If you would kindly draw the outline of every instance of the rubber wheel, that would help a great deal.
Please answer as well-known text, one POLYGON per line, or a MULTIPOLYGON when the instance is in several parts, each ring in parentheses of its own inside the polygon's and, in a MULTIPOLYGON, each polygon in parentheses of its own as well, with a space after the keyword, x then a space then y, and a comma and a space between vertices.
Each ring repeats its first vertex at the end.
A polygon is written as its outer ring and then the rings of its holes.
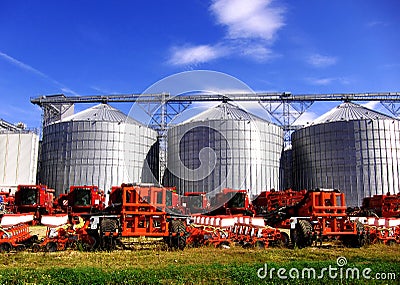
POLYGON ((0 246, 0 253, 7 253, 11 251, 12 245, 10 243, 6 242, 5 243, 1 243, 0 246))
POLYGON ((255 242, 254 247, 257 249, 265 249, 265 243, 262 241, 259 240, 255 242))
POLYGON ((41 249, 40 245, 38 244, 34 244, 32 247, 32 252, 36 253, 40 251, 41 249))
POLYGON ((296 226, 295 232, 296 232, 294 241, 297 247, 299 248, 303 248, 309 246, 311 246, 312 242, 312 237, 311 237, 313 230, 312 226, 310 222, 306 220, 299 220, 296 226))
POLYGON ((277 246, 282 247, 287 247, 285 248, 289 247, 290 241, 289 235, 285 232, 281 232, 281 238, 278 240, 277 245, 277 246))
POLYGON ((112 235, 108 236, 103 235, 106 233, 115 233, 118 228, 118 224, 116 220, 112 219, 104 218, 101 222, 100 229, 101 227, 101 247, 106 250, 110 251, 116 248, 116 243, 115 239, 112 235))
POLYGON ((21 244, 20 244, 15 247, 15 248, 17 252, 21 252, 25 250, 26 249, 25 245, 21 244))
POLYGON ((46 244, 46 251, 51 252, 56 252, 57 250, 57 243, 55 242, 50 242, 46 244))
POLYGON ((172 220, 170 223, 171 228, 171 232, 177 234, 176 236, 172 236, 170 247, 177 249, 183 250, 186 246, 186 227, 183 221, 179 220, 172 220))
POLYGON ((359 221, 357 221, 356 224, 357 235, 354 236, 354 235, 343 236, 342 241, 343 245, 344 245, 347 247, 351 247, 358 248, 364 246, 367 242, 367 237, 364 231, 364 225, 359 221))
POLYGON ((101 231, 102 233, 109 232, 116 232, 114 231, 118 228, 117 221, 114 219, 113 219, 106 218, 102 219, 100 226, 101 227, 101 231))

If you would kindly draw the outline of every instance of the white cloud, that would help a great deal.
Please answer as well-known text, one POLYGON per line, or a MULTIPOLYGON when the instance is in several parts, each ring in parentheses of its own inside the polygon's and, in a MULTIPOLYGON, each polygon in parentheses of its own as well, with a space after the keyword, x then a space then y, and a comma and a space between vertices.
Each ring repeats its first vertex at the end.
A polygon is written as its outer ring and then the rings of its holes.
POLYGON ((292 124, 295 126, 303 126, 309 124, 315 120, 319 116, 316 113, 312 112, 305 112, 292 124))
POLYGON ((10 56, 0 51, 0 56, 9 62, 18 67, 27 71, 35 74, 48 79, 49 77, 43 73, 36 69, 10 56))
POLYGON ((233 0, 214 0, 210 7, 210 11, 215 17, 217 23, 227 28, 226 36, 220 40, 215 44, 209 44, 197 45, 189 44, 180 47, 176 46, 171 49, 170 58, 168 62, 173 65, 183 65, 205 63, 220 58, 231 56, 239 56, 254 59, 258 61, 265 61, 274 57, 272 49, 270 48, 278 30, 284 26, 284 8, 273 4, 273 0, 255 0, 251 1, 233 0))
POLYGON ((276 33, 284 24, 284 9, 280 7, 274 7, 271 0, 255 0, 251 1, 235 0, 215 0, 211 6, 210 9, 216 17, 218 23, 227 27, 228 29, 228 37, 236 39, 241 38, 260 38, 265 40, 269 40, 273 39, 276 33))
POLYGON ((253 59, 261 61, 265 61, 273 57, 274 57, 274 55, 271 49, 267 47, 260 44, 251 44, 247 46, 242 48, 241 47, 242 54, 247 57, 253 58, 253 59))
POLYGON ((0 57, 1 57, 9 62, 14 65, 24 70, 37 75, 50 81, 54 84, 60 87, 61 91, 67 93, 71 94, 75 96, 79 95, 71 89, 67 87, 66 87, 61 83, 56 80, 52 79, 51 77, 36 69, 31 66, 20 61, 0 51, 0 57))
POLYGON ((70 94, 74 96, 78 96, 81 95, 77 93, 69 88, 65 87, 61 87, 61 91, 65 94, 70 94))
POLYGON ((350 82, 347 78, 341 77, 332 77, 318 78, 308 77, 310 78, 306 78, 306 81, 313 85, 327 85, 335 83, 345 85, 349 84, 350 82))
POLYGON ((207 62, 225 55, 227 54, 227 51, 223 48, 215 46, 207 45, 200 45, 196 46, 172 47, 172 55, 169 62, 174 65, 182 65, 195 64, 207 62))
POLYGON ((312 55, 307 58, 307 62, 311 65, 315 67, 325 67, 330 66, 336 64, 337 60, 337 58, 332 56, 327 56, 319 54, 316 54, 312 55))

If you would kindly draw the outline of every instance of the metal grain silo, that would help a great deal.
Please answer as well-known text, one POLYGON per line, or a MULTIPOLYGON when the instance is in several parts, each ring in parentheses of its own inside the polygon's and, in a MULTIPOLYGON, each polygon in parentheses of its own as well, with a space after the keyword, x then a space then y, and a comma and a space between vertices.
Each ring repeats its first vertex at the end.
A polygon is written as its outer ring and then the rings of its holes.
POLYGON ((374 194, 397 193, 400 188, 400 171, 399 167, 400 159, 400 122, 396 119, 350 102, 345 102, 319 118, 310 125, 293 133, 292 138, 294 181, 296 188, 312 189, 317 187, 324 188, 337 188, 346 193, 347 205, 352 206, 360 206, 363 198, 374 194))
POLYGON ((218 106, 210 109, 168 130, 168 162, 167 166, 168 184, 176 186, 181 194, 185 192, 194 192, 219 193, 223 188, 246 189, 254 196, 264 190, 279 187, 279 166, 283 145, 283 132, 280 127, 249 113, 230 103, 223 103, 218 106))
POLYGON ((156 160, 149 157, 150 150, 157 140, 157 133, 127 116, 118 110, 106 104, 100 104, 56 122, 50 124, 44 127, 42 145, 40 182, 56 189, 57 194, 64 192, 72 185, 98 185, 100 189, 107 191, 113 185, 119 185, 124 182, 152 182, 151 177, 143 177, 144 173, 149 174, 144 168, 144 162, 156 160))
POLYGON ((0 191, 8 192, 10 189, 13 193, 19 184, 35 184, 37 176, 38 151, 39 145, 39 137, 35 132, 17 127, 0 119, 0 191))

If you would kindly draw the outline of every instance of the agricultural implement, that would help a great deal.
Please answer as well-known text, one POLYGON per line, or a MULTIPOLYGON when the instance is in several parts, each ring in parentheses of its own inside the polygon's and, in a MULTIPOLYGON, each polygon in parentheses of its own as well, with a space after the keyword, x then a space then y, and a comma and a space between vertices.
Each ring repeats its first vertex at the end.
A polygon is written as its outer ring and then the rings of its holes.
POLYGON ((400 193, 394 195, 386 194, 388 195, 375 195, 371 197, 367 197, 363 199, 363 204, 361 208, 361 214, 368 213, 376 214, 376 216, 386 218, 400 218, 400 193))
POLYGON ((136 238, 144 238, 156 240, 163 240, 170 248, 183 249, 186 245, 186 217, 181 215, 175 211, 174 197, 175 193, 166 188, 148 185, 126 184, 122 184, 121 187, 114 188, 110 195, 110 206, 100 213, 91 215, 89 218, 90 222, 88 232, 91 237, 96 240, 96 247, 107 250, 111 250, 120 244, 124 249, 136 238))
POLYGON ((12 250, 21 251, 31 247, 37 240, 39 238, 35 235, 31 235, 29 226, 27 223, 33 221, 33 215, 21 215, 7 214, 2 217, 0 231, 0 253, 9 252, 12 250))
POLYGON ((215 247, 229 246, 233 243, 248 247, 266 248, 270 246, 283 244, 285 239, 279 230, 273 228, 268 226, 265 226, 263 218, 256 218, 242 215, 234 216, 228 215, 210 216, 198 215, 193 217, 193 221, 188 228, 189 234, 187 241, 187 243, 193 246, 211 245, 215 247))
POLYGON ((87 233, 88 226, 88 222, 85 222, 81 217, 77 216, 71 217, 72 221, 69 221, 68 215, 64 214, 56 214, 58 215, 42 216, 41 224, 47 226, 46 235, 39 243, 33 245, 32 250, 34 252, 44 251, 51 252, 60 251, 69 248, 74 249, 79 248, 83 250, 89 250, 93 249, 96 241, 87 233))
MULTIPOLYGON (((266 224, 277 228, 290 229, 290 237, 292 244, 300 248, 314 245, 322 245, 323 241, 340 239, 346 246, 359 247, 366 243, 367 239, 366 232, 362 223, 358 221, 351 221, 347 215, 346 210, 345 195, 338 190, 326 189, 317 189, 313 191, 300 192, 301 200, 290 192, 284 193, 278 197, 282 200, 292 201, 289 205, 278 208, 265 214, 266 224)), ((279 205, 288 202, 278 202, 275 203, 279 205)), ((272 202, 268 202, 267 205, 272 205, 272 202)), ((275 196, 270 196, 275 199, 275 196)))
POLYGON ((364 224, 365 229, 367 237, 367 242, 370 244, 380 243, 388 245, 396 244, 400 244, 400 219, 396 218, 386 218, 364 217, 356 217, 351 218, 357 220, 364 224))

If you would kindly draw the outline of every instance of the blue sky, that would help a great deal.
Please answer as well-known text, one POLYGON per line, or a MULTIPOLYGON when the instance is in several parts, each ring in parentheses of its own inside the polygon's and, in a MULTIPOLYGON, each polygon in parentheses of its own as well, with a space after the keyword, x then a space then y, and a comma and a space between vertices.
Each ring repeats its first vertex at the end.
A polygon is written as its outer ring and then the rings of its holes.
MULTIPOLYGON (((158 80, 179 72, 199 69, 210 70, 226 73, 241 80, 255 91, 289 91, 293 94, 356 92, 400 91, 400 25, 399 2, 395 0, 338 0, 332 1, 312 0, 282 1, 256 0, 252 1, 228 0, 202 1, 25 1, 1 0, 0 5, 0 92, 2 100, 0 107, 0 117, 12 123, 23 121, 30 127, 40 127, 40 109, 30 103, 29 98, 47 94, 86 95, 124 93, 141 93, 158 80)), ((310 120, 329 109, 332 105, 322 103, 314 106, 308 115, 310 120)))

